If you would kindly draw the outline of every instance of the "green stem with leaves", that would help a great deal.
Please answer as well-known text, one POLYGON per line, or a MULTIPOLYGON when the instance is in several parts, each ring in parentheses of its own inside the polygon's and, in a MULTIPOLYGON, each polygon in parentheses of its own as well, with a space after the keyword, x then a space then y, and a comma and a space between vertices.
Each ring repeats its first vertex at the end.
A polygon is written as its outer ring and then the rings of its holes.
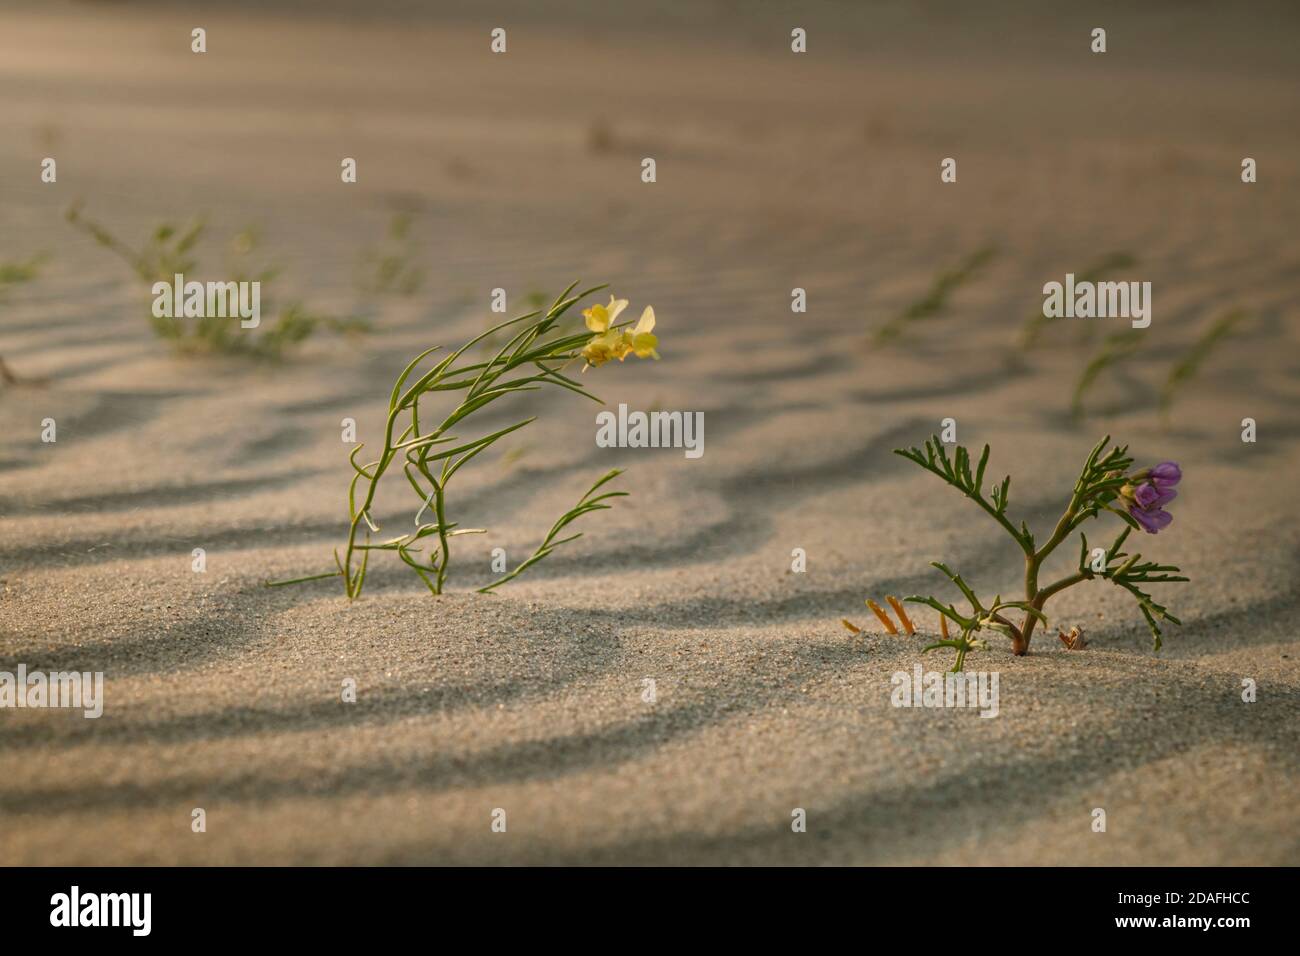
POLYGON ((986 444, 973 472, 968 451, 959 445, 950 459, 938 436, 932 436, 922 448, 896 449, 896 453, 935 474, 973 500, 1012 537, 1025 555, 1024 601, 1003 601, 999 595, 987 608, 962 577, 940 562, 931 563, 953 582, 971 605, 971 615, 963 615, 932 596, 912 595, 905 600, 931 606, 963 630, 960 641, 942 641, 927 648, 952 647, 958 650, 956 669, 960 669, 972 644, 970 635, 986 628, 1000 631, 1011 639, 1013 654, 1027 654, 1036 625, 1047 622, 1045 606, 1057 593, 1094 578, 1104 578, 1129 591, 1134 596, 1159 648, 1161 636, 1158 620, 1179 621, 1140 587, 1146 583, 1187 581, 1176 567, 1140 561, 1140 555, 1126 556, 1120 549, 1131 530, 1139 526, 1132 516, 1112 504, 1130 479, 1126 477, 1133 463, 1124 446, 1102 453, 1110 439, 1107 435, 1093 447, 1075 484, 1068 504, 1048 539, 1036 548, 1034 536, 1024 521, 1017 527, 1006 515, 1011 478, 1007 477, 985 497, 983 480, 990 453, 986 444), (1104 510, 1119 516, 1127 525, 1104 555, 1100 568, 1089 555, 1086 535, 1082 535, 1079 569, 1043 587, 1038 581, 1045 560, 1082 525, 1104 510), (1002 612, 1013 607, 1025 613, 1018 627, 1002 612))

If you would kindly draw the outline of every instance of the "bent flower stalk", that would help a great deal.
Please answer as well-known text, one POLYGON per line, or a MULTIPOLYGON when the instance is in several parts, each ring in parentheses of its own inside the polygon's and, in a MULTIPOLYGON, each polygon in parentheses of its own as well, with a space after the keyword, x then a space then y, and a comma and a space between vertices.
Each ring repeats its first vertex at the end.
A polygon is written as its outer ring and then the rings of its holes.
POLYGON ((985 644, 974 636, 987 629, 1010 637, 1014 655, 1027 654, 1036 625, 1048 623, 1044 608, 1053 596, 1079 583, 1101 578, 1126 590, 1133 596, 1153 636, 1154 650, 1161 648, 1161 621, 1181 622, 1144 589, 1149 584, 1188 581, 1175 566, 1142 561, 1140 553, 1129 555, 1121 550, 1133 529, 1155 534, 1169 527, 1174 517, 1163 508, 1175 499, 1182 472, 1177 464, 1169 461, 1135 471, 1126 446, 1104 451, 1111 437, 1106 435, 1089 453, 1067 505, 1050 536, 1040 546, 1025 521, 1016 526, 1007 515, 1011 478, 1007 476, 986 495, 982 489, 991 449, 986 444, 973 470, 968 450, 958 445, 951 460, 937 435, 921 448, 898 449, 894 451, 944 480, 979 505, 1018 545, 1025 556, 1024 599, 1004 601, 999 594, 990 602, 982 601, 960 575, 941 562, 932 562, 959 589, 971 608, 966 614, 930 595, 909 595, 904 601, 930 606, 940 614, 944 639, 925 647, 925 652, 945 646, 958 652, 953 670, 961 670, 967 651, 985 644), (1124 524, 1108 549, 1090 550, 1086 535, 1081 532, 1078 568, 1072 574, 1044 585, 1039 576, 1047 557, 1087 521, 1104 512, 1115 514, 1124 524), (948 634, 947 621, 952 621, 961 634, 954 638, 948 634))
MULTIPOLYGON (((349 532, 342 556, 335 550, 336 571, 267 584, 277 586, 340 577, 349 600, 361 595, 371 552, 391 551, 415 573, 434 594, 442 594, 451 562, 453 538, 486 530, 462 528, 448 517, 447 488, 453 476, 465 465, 506 436, 534 422, 535 416, 465 441, 451 433, 474 414, 498 400, 551 386, 569 391, 601 404, 582 384, 563 372, 573 361, 585 360, 583 371, 614 358, 624 360, 629 354, 657 359, 653 309, 647 307, 634 329, 615 322, 628 300, 611 299, 608 306, 595 305, 583 311, 587 331, 565 332, 560 326, 572 306, 606 286, 597 286, 572 295, 576 281, 545 312, 535 311, 500 324, 480 334, 421 374, 415 370, 441 346, 425 350, 407 365, 390 391, 382 449, 374 462, 358 464, 359 444, 350 457, 354 473, 348 493, 349 532), (414 531, 373 543, 370 534, 378 530, 370 515, 380 484, 397 464, 418 501, 414 531), (465 360, 469 349, 507 328, 515 329, 513 336, 487 361, 465 360), (440 393, 460 394, 459 402, 440 420, 421 402, 440 397, 440 393)), ((511 580, 581 533, 558 537, 571 522, 590 512, 609 509, 608 501, 628 493, 600 490, 622 472, 616 468, 596 480, 574 507, 559 517, 536 550, 523 563, 478 590, 485 593, 511 580)))

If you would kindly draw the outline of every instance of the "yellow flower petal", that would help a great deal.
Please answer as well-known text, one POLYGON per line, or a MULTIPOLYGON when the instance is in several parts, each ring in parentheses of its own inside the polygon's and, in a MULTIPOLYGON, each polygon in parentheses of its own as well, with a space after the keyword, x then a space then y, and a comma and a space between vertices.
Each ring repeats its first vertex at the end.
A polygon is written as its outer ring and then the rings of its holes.
POLYGON ((653 308, 647 306, 633 329, 613 327, 619 315, 628 306, 628 300, 615 298, 611 295, 609 304, 605 306, 595 305, 582 311, 587 328, 595 334, 582 351, 582 355, 590 366, 596 366, 615 358, 621 362, 631 353, 640 358, 660 358, 657 349, 658 338, 652 334, 656 321, 653 308))
POLYGON ((626 332, 611 329, 603 333, 594 336, 583 349, 582 354, 589 364, 598 365, 615 358, 622 358, 630 348, 630 344, 625 346, 626 332))
POLYGON ((587 328, 594 333, 603 333, 607 331, 611 323, 611 318, 605 306, 595 305, 582 311, 587 328))
POLYGON ((610 301, 609 305, 605 308, 609 318, 609 323, 613 324, 616 320, 618 316, 629 304, 629 300, 623 299, 616 299, 611 295, 610 301))
POLYGON ((647 332, 633 334, 631 346, 633 350, 639 358, 658 357, 656 350, 657 342, 657 337, 652 334, 647 332))

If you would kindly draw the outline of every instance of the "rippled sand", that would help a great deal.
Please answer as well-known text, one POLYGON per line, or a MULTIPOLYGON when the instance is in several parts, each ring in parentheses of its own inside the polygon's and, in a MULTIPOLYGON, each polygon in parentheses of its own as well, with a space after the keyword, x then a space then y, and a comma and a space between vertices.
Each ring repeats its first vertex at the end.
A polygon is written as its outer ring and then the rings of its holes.
MULTIPOLYGON (((809 8, 810 55, 788 54, 788 23, 770 13, 732 30, 740 8, 680 9, 660 22, 511 19, 508 55, 487 54, 487 28, 468 8, 447 21, 207 15, 209 54, 187 52, 193 17, 153 5, 20 4, 0 32, 0 260, 53 251, 45 276, 0 300, 0 356, 44 387, 0 387, 0 668, 104 670, 108 686, 101 720, 61 711, 0 710, 0 856, 8 863, 528 863, 1243 864, 1300 862, 1296 495, 1300 214, 1294 14, 1239 21, 1202 10, 1176 31, 1115 8, 1106 61, 1088 55, 1080 16, 929 19, 893 9, 877 23, 830 5, 809 8), (346 416, 373 442, 394 375, 423 347, 459 343, 485 326, 489 289, 556 292, 579 275, 657 309, 663 359, 586 373, 607 403, 705 412, 705 452, 597 449, 593 406, 563 392, 526 403, 543 417, 515 443, 522 456, 487 458, 452 504, 463 523, 491 530, 463 547, 453 593, 434 599, 402 567, 375 563, 364 598, 350 607, 332 581, 267 591, 264 579, 328 570, 346 527, 346 416), (1000 716, 890 707, 890 674, 916 664, 921 641, 879 634, 862 598, 944 590, 928 561, 945 559, 990 594, 1020 580, 1013 545, 961 496, 889 452, 920 440, 952 416, 966 445, 993 444, 991 472, 1014 474, 1012 511, 1046 531, 1090 444, 1109 431, 1146 462, 1176 458, 1186 473, 1172 527, 1142 550, 1181 565, 1194 583, 1161 592, 1184 621, 1155 656, 1133 604, 1099 583, 1071 590, 1051 605, 1058 622, 1083 626, 1092 646, 1072 654, 1040 634, 1026 659, 998 644, 967 667, 1000 672, 1000 716), (120 264, 61 221, 72 200, 132 239, 161 221, 207 212, 217 237, 258 222, 287 287, 323 309, 371 309, 377 329, 364 340, 317 339, 281 366, 175 358, 148 331, 145 296, 120 264), (1079 367, 1117 323, 1065 323, 1020 365, 1007 355, 1043 284, 1121 250, 1156 290, 1147 352, 1102 377, 1079 424, 1065 414, 1079 367), (598 474, 619 465, 633 497, 586 522, 586 535, 492 598, 478 595, 494 546, 518 560, 598 474), (428 284, 413 297, 365 300, 353 283, 356 260, 400 205, 414 208, 428 284), (1000 250, 988 268, 888 350, 871 346, 867 333, 924 294, 936 275, 990 242, 1000 250), (1162 427, 1154 401, 1169 364, 1221 313, 1241 305, 1255 318, 1215 354, 1162 427), (1260 182, 1245 187, 1236 172, 1243 155, 1259 159, 1260 182), (838 621, 846 615, 873 632, 855 647, 838 621), (338 182, 339 157, 358 158, 359 183, 338 182), (958 157, 958 184, 937 183, 942 157, 958 157), (45 155, 59 158, 58 184, 37 179, 45 155), (1258 420, 1259 443, 1240 443, 1241 418, 1258 420), (639 182, 642 157, 657 158, 658 183, 639 182), (808 289, 808 313, 790 313, 793 287, 808 289), (57 420, 57 443, 38 440, 45 417, 57 420), (807 811, 807 834, 791 833, 792 809, 807 811), (190 832, 193 808, 206 809, 207 833, 190 832), (1258 702, 1240 700, 1243 677, 1258 682, 1258 702), (792 549, 806 550, 807 572, 790 573, 792 549), (507 811, 507 833, 490 832, 493 809, 507 811)), ((385 530, 412 520, 398 496, 375 509, 385 530)))

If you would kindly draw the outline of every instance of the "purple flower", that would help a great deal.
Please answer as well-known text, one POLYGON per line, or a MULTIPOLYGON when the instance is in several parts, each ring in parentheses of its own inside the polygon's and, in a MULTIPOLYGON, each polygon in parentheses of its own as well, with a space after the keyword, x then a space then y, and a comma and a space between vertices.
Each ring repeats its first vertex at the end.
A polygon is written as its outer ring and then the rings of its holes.
POLYGON ((1165 511, 1159 509, 1149 510, 1142 509, 1135 505, 1130 505, 1129 513, 1147 533, 1154 534, 1168 526, 1172 520, 1172 515, 1165 511))
POLYGON ((1163 489, 1177 485, 1181 478, 1181 470, 1178 464, 1167 460, 1148 470, 1147 476, 1157 487, 1163 489))
POLYGON ((1137 505, 1144 510, 1159 509, 1177 497, 1177 491, 1171 489, 1163 491, 1155 484, 1145 483, 1135 488, 1134 497, 1137 505))
POLYGON ((1149 469, 1144 469, 1133 475, 1129 483, 1122 488, 1120 494, 1127 504, 1129 513, 1144 531, 1154 534, 1168 526, 1172 521, 1172 515, 1163 510, 1163 506, 1175 499, 1178 493, 1172 488, 1182 479, 1181 469, 1176 463, 1167 461, 1149 469))

